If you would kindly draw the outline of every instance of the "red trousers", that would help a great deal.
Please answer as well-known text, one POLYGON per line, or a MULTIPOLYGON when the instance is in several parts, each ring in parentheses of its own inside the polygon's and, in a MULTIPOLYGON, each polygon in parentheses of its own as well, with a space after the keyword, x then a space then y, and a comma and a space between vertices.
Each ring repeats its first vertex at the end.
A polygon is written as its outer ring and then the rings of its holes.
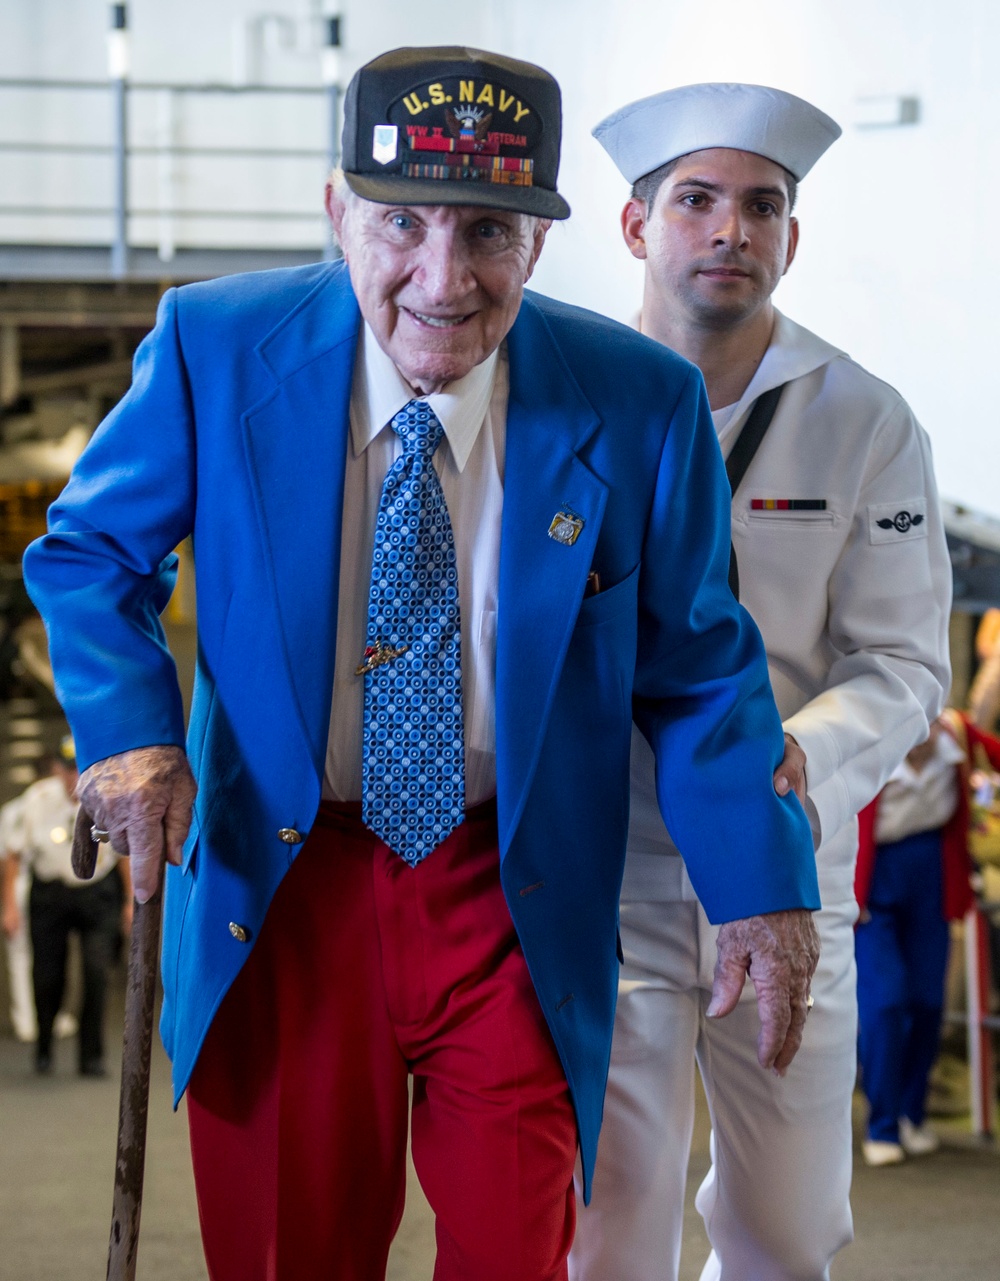
POLYGON ((409 1077, 412 1073, 412 1153, 417 1174, 436 1217, 436 1281, 563 1281, 576 1219, 572 1182, 577 1137, 568 1088, 527 971, 500 885, 495 806, 477 806, 444 844, 415 869, 406 865, 363 827, 353 807, 324 805, 311 834, 272 902, 257 943, 211 1025, 188 1090, 188 1114, 202 1233, 211 1281, 384 1281, 388 1251, 403 1214, 409 1077))

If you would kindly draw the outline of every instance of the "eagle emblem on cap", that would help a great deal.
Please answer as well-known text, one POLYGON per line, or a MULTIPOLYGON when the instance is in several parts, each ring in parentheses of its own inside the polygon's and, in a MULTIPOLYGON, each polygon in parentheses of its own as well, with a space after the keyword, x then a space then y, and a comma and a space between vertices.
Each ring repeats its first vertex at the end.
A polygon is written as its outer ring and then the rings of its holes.
POLYGON ((493 113, 483 111, 470 106, 454 109, 449 106, 445 110, 445 120, 451 134, 456 138, 468 139, 478 144, 486 142, 493 113))

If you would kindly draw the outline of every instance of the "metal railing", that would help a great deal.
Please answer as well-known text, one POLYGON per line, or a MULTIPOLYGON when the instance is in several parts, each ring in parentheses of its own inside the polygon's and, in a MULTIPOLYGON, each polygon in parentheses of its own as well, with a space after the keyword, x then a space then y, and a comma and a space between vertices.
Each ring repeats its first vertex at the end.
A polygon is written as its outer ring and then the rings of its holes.
MULTIPOLYGON (((192 206, 178 197, 183 184, 177 166, 190 160, 235 161, 259 167, 273 163, 306 162, 316 167, 317 179, 337 163, 340 86, 189 84, 131 81, 121 78, 106 80, 0 78, 0 95, 16 92, 45 95, 48 103, 59 93, 108 96, 107 136, 100 140, 0 137, 0 155, 50 158, 53 162, 75 157, 110 160, 113 168, 107 183, 107 203, 34 199, 30 191, 0 197, 0 218, 34 219, 47 216, 108 219, 109 273, 113 279, 129 275, 130 231, 136 219, 154 219, 157 225, 156 245, 160 259, 169 263, 180 239, 179 229, 195 220, 220 223, 316 224, 315 248, 328 257, 333 255, 318 198, 312 208, 266 205, 257 208, 214 205, 204 200, 192 206), (325 146, 223 144, 175 139, 178 103, 217 96, 247 102, 263 97, 314 100, 319 114, 317 134, 325 137, 325 146), (160 94, 158 137, 153 141, 131 140, 129 123, 137 98, 160 94), (133 159, 152 158, 159 162, 156 198, 132 199, 130 176, 133 159)), ((257 178, 261 191, 273 189, 263 169, 257 178)), ((0 242, 12 243, 0 232, 0 242)))

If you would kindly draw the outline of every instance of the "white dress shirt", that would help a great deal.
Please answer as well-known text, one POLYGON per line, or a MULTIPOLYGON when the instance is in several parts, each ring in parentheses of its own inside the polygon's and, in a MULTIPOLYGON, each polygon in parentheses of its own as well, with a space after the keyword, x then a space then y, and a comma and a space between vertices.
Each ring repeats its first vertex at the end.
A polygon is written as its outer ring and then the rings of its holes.
POLYGON ((959 797, 959 775, 956 767, 966 758, 963 750, 950 734, 942 731, 937 737, 934 753, 918 772, 905 760, 892 774, 880 796, 876 817, 876 843, 883 844, 898 841, 921 832, 937 830, 949 821, 957 808, 959 797))
POLYGON ((20 858, 25 866, 41 881, 60 881, 74 889, 95 883, 110 873, 117 864, 118 856, 107 843, 100 844, 93 878, 89 881, 80 880, 73 871, 71 859, 73 833, 79 804, 68 795, 61 779, 47 776, 32 784, 20 798, 20 812, 7 835, 8 848, 20 858))
MULTIPOLYGON (((424 398, 443 425, 445 435, 434 457, 455 535, 461 617, 461 654, 466 766, 466 806, 471 806, 496 794, 494 700, 497 598, 506 419, 509 382, 505 344, 499 351, 440 393, 424 398)), ((366 643, 367 611, 375 526, 385 474, 401 452, 401 442, 389 424, 396 413, 417 396, 365 325, 359 340, 351 394, 350 431, 345 474, 335 674, 323 794, 328 799, 343 801, 361 799, 364 678, 355 674, 366 643)))

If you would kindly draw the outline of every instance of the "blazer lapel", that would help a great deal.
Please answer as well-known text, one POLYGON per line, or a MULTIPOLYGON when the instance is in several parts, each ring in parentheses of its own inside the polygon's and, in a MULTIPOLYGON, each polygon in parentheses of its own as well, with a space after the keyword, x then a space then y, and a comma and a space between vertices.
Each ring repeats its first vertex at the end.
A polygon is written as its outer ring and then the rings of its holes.
POLYGON ((591 567, 607 496, 607 487, 580 459, 577 453, 599 424, 599 418, 573 377, 540 312, 527 298, 508 337, 510 376, 500 562, 496 684, 497 784, 500 849, 505 854, 518 824, 539 757, 553 697, 591 567), (559 512, 583 521, 578 536, 571 545, 551 537, 548 530, 559 512))
POLYGON ((273 392, 244 415, 248 455, 261 523, 270 558, 269 575, 276 605, 286 664, 304 731, 317 768, 321 770, 326 748, 334 668, 344 473, 349 426, 350 395, 360 316, 345 271, 334 271, 258 346, 257 353, 278 382, 273 392))

